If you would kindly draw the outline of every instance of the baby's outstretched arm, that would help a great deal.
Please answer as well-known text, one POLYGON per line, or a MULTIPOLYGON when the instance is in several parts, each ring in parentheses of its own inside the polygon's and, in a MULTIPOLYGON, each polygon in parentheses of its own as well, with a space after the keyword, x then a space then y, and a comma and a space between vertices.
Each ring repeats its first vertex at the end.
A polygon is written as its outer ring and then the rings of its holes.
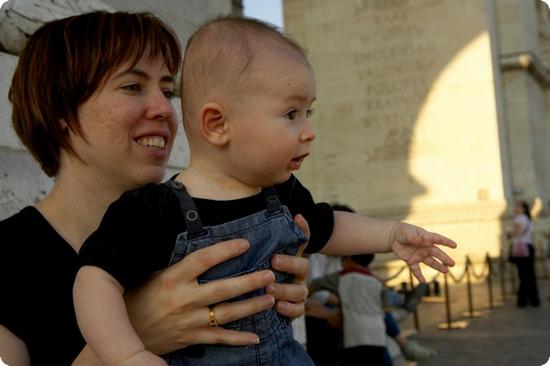
POLYGON ((87 343, 104 365, 161 366, 167 366, 166 362, 161 358, 146 350, 142 342, 131 325, 123 298, 123 288, 114 278, 102 269, 92 266, 84 266, 79 271, 76 278, 73 292, 75 309, 79 327, 87 343))
POLYGON ((436 233, 429 232, 419 227, 398 221, 376 219, 348 212, 334 211, 334 228, 330 240, 321 252, 325 254, 338 255, 348 255, 364 253, 381 253, 393 251, 397 256, 408 264, 415 277, 422 282, 426 282, 420 269, 421 262, 441 272, 446 273, 449 267, 454 265, 453 259, 440 249, 439 244, 454 249, 457 245, 454 241, 436 233))

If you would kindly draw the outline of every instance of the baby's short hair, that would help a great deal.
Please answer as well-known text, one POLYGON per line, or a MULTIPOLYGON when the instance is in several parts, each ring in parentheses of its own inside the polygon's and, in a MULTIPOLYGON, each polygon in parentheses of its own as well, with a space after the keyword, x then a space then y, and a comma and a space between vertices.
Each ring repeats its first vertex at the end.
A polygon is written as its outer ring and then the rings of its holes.
POLYGON ((255 57, 260 52, 279 48, 293 51, 307 62, 307 57, 305 51, 297 42, 280 31, 277 27, 256 19, 229 15, 214 19, 200 26, 189 39, 185 50, 181 76, 182 108, 185 124, 189 127, 187 119, 206 98, 234 93, 238 93, 245 85, 246 77, 255 57))

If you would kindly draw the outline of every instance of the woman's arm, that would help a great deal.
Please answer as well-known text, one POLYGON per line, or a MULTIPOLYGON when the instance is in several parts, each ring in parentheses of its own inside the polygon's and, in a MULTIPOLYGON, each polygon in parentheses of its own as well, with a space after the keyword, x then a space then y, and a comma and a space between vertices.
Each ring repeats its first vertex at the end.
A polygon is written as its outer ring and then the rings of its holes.
POLYGON ((6 328, 0 324, 0 364, 4 364, 12 366, 31 366, 30 359, 27 348, 24 342, 19 338, 12 333, 6 328))

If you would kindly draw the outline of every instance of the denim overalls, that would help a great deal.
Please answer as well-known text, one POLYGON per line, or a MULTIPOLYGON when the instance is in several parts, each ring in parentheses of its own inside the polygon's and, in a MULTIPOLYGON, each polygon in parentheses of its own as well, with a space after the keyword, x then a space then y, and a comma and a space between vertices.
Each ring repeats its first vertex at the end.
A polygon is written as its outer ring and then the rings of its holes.
MULTIPOLYGON (((243 254, 213 267, 198 278, 198 283, 205 283, 219 279, 237 276, 269 268, 272 256, 277 253, 294 255, 307 238, 303 232, 294 224, 292 217, 286 206, 282 205, 274 188, 265 188, 266 209, 256 213, 230 222, 215 226, 203 227, 195 204, 181 183, 173 180, 165 183, 177 194, 186 222, 187 231, 178 235, 170 261, 171 265, 194 251, 221 241, 238 238, 246 238, 250 243, 250 248, 243 254)), ((170 366, 194 365, 192 366, 222 365, 246 366, 250 365, 313 366, 313 363, 302 346, 294 340, 290 320, 279 314, 272 308, 245 318, 224 324, 223 328, 256 333, 260 339, 259 345, 244 346, 210 345, 192 346, 167 355, 166 359, 170 366)), ((230 301, 241 300, 264 294, 264 288, 245 294, 230 301)), ((290 282, 291 275, 274 271, 277 282, 290 282)))

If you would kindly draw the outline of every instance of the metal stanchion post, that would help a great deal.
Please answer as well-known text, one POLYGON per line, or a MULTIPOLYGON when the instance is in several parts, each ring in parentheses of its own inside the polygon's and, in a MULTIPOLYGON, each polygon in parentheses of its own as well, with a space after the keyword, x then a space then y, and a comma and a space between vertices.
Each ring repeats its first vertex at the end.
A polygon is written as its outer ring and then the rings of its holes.
POLYGON ((505 269, 504 262, 502 254, 499 258, 499 271, 500 283, 501 297, 503 302, 507 301, 506 300, 506 295, 505 276, 505 269))
POLYGON ((470 318, 474 318, 482 316, 480 312, 474 310, 472 288, 470 270, 471 262, 468 256, 466 258, 466 263, 465 267, 467 282, 468 309, 468 311, 462 313, 462 316, 470 318))
MULTIPOLYGON (((419 324, 418 312, 415 305, 414 309, 413 314, 415 328, 418 332, 419 329, 420 331, 419 324)), ((411 271, 409 266, 409 278, 411 293, 414 291, 414 285, 412 272, 411 271)))
POLYGON ((491 260, 488 253, 487 253, 486 257, 486 261, 488 268, 487 282, 488 290, 489 307, 490 309, 494 308, 493 292, 492 285, 492 267, 491 260))
POLYGON ((486 257, 486 264, 488 268, 487 280, 488 294, 488 298, 489 304, 488 302, 487 308, 491 309, 502 306, 502 302, 495 302, 493 294, 493 283, 492 285, 493 268, 491 258, 487 252, 486 257))
POLYGON ((450 298, 449 293, 449 289, 447 277, 447 274, 444 275, 444 287, 445 297, 446 315, 447 321, 444 323, 438 323, 438 329, 443 330, 447 330, 462 329, 466 328, 468 322, 466 321, 452 322, 451 319, 450 298))

